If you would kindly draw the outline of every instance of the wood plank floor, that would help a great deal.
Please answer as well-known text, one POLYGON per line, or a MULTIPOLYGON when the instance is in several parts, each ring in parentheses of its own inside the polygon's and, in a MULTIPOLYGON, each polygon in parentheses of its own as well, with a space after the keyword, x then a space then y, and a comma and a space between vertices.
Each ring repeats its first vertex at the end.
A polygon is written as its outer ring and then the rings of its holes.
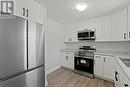
POLYGON ((62 69, 57 70, 56 72, 52 73, 47 76, 48 82, 48 86, 46 87, 114 87, 114 84, 110 82, 95 78, 93 79, 83 76, 76 74, 73 72, 72 71, 61 68, 62 69))

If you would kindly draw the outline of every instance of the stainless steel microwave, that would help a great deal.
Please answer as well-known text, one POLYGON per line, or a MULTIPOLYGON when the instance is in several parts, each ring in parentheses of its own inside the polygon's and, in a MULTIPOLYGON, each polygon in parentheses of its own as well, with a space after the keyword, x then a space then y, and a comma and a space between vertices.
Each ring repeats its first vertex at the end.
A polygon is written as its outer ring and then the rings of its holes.
POLYGON ((95 33, 95 29, 86 29, 82 31, 78 31, 78 40, 95 40, 96 38, 95 33))

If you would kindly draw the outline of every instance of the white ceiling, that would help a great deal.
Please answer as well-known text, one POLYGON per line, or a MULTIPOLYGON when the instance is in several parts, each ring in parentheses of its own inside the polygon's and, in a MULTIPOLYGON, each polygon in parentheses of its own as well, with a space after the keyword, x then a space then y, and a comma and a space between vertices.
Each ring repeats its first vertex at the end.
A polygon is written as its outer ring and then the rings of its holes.
POLYGON ((94 17, 100 16, 106 14, 111 13, 120 9, 126 6, 127 6, 130 1, 130 0, 83 0, 86 1, 88 3, 88 7, 85 11, 81 12, 79 12, 76 10, 75 9, 75 5, 82 0, 41 0, 47 8, 47 16, 52 19, 59 22, 66 24, 76 22, 81 21, 94 17))

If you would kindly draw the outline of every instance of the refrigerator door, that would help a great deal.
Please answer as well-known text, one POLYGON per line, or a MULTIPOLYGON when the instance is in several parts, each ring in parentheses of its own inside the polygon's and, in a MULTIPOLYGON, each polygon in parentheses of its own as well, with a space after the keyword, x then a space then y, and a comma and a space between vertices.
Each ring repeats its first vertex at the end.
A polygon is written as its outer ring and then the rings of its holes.
POLYGON ((45 47, 44 44, 45 46, 44 41, 45 35, 44 37, 45 33, 44 35, 44 26, 42 25, 37 23, 36 26, 36 54, 37 62, 37 66, 42 65, 44 64, 45 50, 44 52, 45 47))
POLYGON ((44 81, 44 69, 45 68, 42 67, 38 68, 34 70, 19 76, 5 81, 4 82, 0 82, 0 87, 45 87, 44 84, 45 84, 44 81))
POLYGON ((17 17, 16 18, 4 19, 0 19, 0 80, 1 78, 5 78, 7 77, 23 71, 27 70, 27 54, 26 56, 27 52, 26 50, 27 45, 26 36, 27 36, 26 29, 26 21, 24 19, 17 17))
POLYGON ((29 21, 28 24, 28 69, 31 69, 39 66, 44 64, 44 43, 43 45, 44 41, 43 43, 44 39, 44 32, 43 25, 34 23, 34 22, 29 21))

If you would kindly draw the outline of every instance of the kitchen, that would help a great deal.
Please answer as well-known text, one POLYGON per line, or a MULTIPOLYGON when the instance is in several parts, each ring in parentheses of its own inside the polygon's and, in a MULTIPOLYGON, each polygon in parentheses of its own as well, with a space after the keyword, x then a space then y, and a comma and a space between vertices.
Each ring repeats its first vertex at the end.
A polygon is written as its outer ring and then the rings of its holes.
POLYGON ((0 41, 0 87, 63 87, 130 87, 130 0, 66 0, 1 0, 0 3, 0 41))
POLYGON ((47 37, 46 46, 46 52, 48 52, 46 55, 47 78, 46 83, 48 83, 48 86, 61 87, 63 86, 68 87, 72 86, 73 87, 129 87, 130 83, 129 75, 130 73, 129 65, 130 45, 129 38, 130 32, 129 34, 130 16, 130 9, 129 0, 119 5, 119 0, 117 2, 117 3, 110 1, 104 1, 102 0, 101 2, 95 1, 84 0, 84 2, 88 3, 88 8, 82 12, 78 12, 74 7, 76 3, 80 2, 80 0, 78 1, 65 1, 67 2, 57 0, 57 2, 51 1, 43 1, 47 4, 44 5, 47 6, 48 10, 48 16, 51 18, 47 20, 47 25, 46 32, 47 30, 46 39, 47 37), (91 48, 95 49, 93 57, 93 65, 90 69, 93 69, 92 76, 89 76, 91 70, 90 70, 87 68, 83 68, 83 64, 86 64, 86 66, 91 65, 89 61, 87 61, 88 57, 89 56, 87 52, 90 52, 91 48), (93 31, 94 28, 95 38, 96 39, 89 38, 89 40, 87 36, 88 31, 93 31), (82 65, 77 70, 76 63, 77 54, 76 53, 78 50, 78 57, 80 54, 80 61, 77 61, 78 65, 82 65), (79 32, 87 33, 81 38, 83 39, 79 38, 79 32), (98 10, 102 10, 101 14, 99 14, 98 10), (81 59, 84 55, 87 59, 81 59), (57 3, 58 1, 59 5, 57 7, 57 3), (101 5, 102 2, 105 5, 101 5), (101 6, 100 8, 98 7, 100 4, 101 6), (91 18, 87 18, 88 15, 91 18), (85 49, 85 46, 89 48, 85 49), (56 38, 55 42, 53 40, 56 38), (103 10, 104 7, 104 12, 103 10), (64 9, 63 11, 61 10, 64 9), (89 10, 91 9, 92 11, 89 10), (83 38, 86 37, 85 39, 83 38))

